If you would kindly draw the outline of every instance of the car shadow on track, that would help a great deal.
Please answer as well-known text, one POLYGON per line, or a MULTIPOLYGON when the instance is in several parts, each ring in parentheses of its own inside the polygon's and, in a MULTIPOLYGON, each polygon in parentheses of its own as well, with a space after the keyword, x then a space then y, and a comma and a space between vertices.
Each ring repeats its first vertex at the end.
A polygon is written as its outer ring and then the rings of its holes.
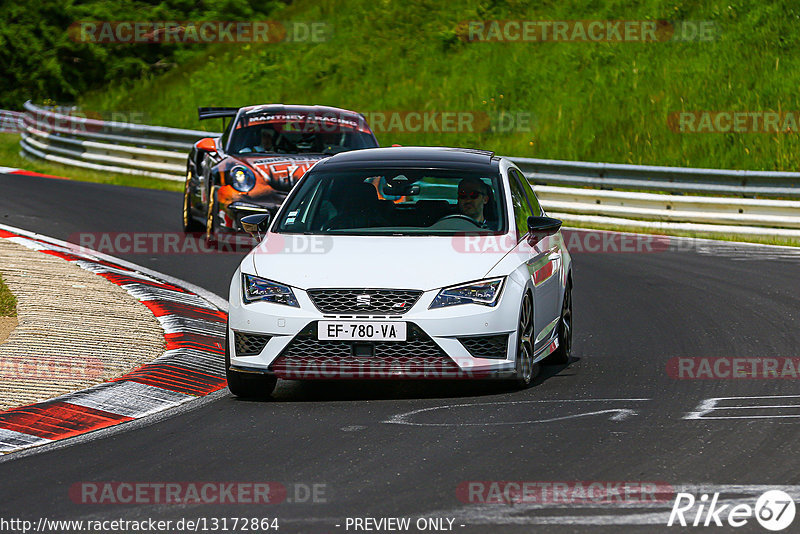
POLYGON ((292 380, 280 380, 271 398, 261 399, 235 399, 241 402, 246 402, 271 400, 277 402, 345 401, 454 398, 475 397, 531 392, 535 392, 538 386, 553 377, 572 376, 562 372, 581 359, 573 357, 568 364, 540 366, 540 370, 529 389, 521 390, 504 380, 335 380, 308 380, 304 381, 292 380))

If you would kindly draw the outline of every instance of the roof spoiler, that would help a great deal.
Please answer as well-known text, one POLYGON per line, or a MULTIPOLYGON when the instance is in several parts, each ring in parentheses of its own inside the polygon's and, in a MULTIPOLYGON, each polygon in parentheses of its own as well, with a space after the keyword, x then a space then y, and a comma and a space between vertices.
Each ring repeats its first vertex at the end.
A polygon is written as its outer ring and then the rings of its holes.
POLYGON ((216 118, 235 117, 238 112, 239 108, 229 107, 199 107, 198 112, 199 120, 203 120, 207 119, 216 118))

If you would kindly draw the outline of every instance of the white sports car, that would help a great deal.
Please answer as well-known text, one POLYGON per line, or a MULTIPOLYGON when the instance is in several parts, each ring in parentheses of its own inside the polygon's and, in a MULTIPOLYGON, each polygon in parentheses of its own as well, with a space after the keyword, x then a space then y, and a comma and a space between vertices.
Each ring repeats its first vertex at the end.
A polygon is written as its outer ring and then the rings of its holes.
POLYGON ((390 147, 341 153, 319 162, 298 182, 272 221, 267 213, 243 217, 243 227, 262 241, 246 256, 235 273, 230 286, 226 366, 229 389, 237 396, 266 396, 272 392, 278 379, 357 379, 504 378, 524 388, 530 385, 540 363, 568 363, 572 336, 571 261, 560 232, 561 221, 546 216, 527 180, 514 164, 489 152, 452 148, 390 147))

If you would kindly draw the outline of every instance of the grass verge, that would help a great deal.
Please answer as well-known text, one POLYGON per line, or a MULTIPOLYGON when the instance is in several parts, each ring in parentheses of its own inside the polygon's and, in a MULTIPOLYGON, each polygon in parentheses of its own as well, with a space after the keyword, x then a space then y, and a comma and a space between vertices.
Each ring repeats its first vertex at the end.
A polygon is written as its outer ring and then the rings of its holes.
POLYGON ((17 302, 15 297, 0 277, 0 317, 16 317, 17 315, 16 306, 17 302))
POLYGON ((18 168, 40 173, 63 177, 80 181, 174 191, 183 191, 183 183, 153 178, 95 171, 82 169, 65 165, 61 165, 42 160, 25 158, 20 154, 19 135, 8 133, 0 133, 0 166, 18 168))

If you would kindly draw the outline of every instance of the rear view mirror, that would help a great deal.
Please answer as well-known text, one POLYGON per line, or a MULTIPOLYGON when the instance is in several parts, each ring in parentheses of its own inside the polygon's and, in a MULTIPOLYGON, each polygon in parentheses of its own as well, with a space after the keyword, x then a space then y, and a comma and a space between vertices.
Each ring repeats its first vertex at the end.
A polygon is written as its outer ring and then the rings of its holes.
POLYGON ((199 140, 196 145, 198 149, 211 153, 216 153, 217 151, 215 140, 212 138, 204 138, 199 140))
POLYGON ((241 218, 242 229, 260 242, 266 233, 270 222, 271 217, 269 213, 261 213, 257 214, 249 215, 241 218))

